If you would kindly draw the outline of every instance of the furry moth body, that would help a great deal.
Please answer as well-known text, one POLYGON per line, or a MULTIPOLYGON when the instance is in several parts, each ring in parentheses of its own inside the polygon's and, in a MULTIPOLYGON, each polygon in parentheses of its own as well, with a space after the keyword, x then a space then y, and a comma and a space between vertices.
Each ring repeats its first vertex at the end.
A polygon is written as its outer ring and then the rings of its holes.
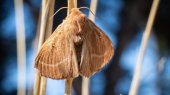
POLYGON ((66 18, 57 28, 53 33, 45 42, 40 49, 35 61, 35 68, 37 68, 40 73, 40 75, 51 78, 56 79, 64 79, 77 77, 79 75, 86 76, 84 77, 89 77, 99 70, 105 65, 109 62, 112 57, 114 52, 111 41, 109 39, 106 34, 82 13, 80 12, 78 8, 73 8, 70 15, 66 17, 66 18))

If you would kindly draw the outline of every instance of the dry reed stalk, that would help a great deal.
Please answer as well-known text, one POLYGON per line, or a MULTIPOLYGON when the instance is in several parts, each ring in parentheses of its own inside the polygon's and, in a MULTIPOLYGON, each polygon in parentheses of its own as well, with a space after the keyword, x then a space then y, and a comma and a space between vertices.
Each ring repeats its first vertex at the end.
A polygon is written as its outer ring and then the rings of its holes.
MULTIPOLYGON (((32 49, 33 47, 33 52, 38 50, 38 46, 37 45, 39 41, 40 31, 41 15, 41 11, 40 10, 38 17, 38 22, 35 36, 33 43, 32 49)), ((32 81, 32 76, 27 76, 29 77, 28 81, 29 79, 28 87, 28 91, 27 95, 33 95, 34 92, 32 91, 34 91, 34 87, 32 87, 32 83, 31 79, 32 81)), ((33 61, 33 63, 34 63, 34 62, 33 61)))
MULTIPOLYGON (((50 8, 49 6, 49 12, 47 18, 46 26, 45 30, 45 34, 44 41, 50 36, 52 32, 53 21, 54 20, 49 18, 54 14, 54 7, 55 1, 54 0, 50 0, 49 4, 50 8)), ((41 82, 40 87, 40 95, 45 95, 46 94, 46 90, 47 78, 42 76, 41 79, 41 80, 40 84, 41 82)), ((45 3, 47 4, 47 0, 45 3)), ((44 5, 45 7, 45 4, 44 5)))
MULTIPOLYGON (((73 79, 66 79, 65 82, 65 95, 71 95, 72 91, 71 92, 72 88, 72 83, 73 79)), ((71 9, 74 8, 78 7, 77 6, 77 0, 68 0, 68 7, 67 14, 68 16, 71 12, 71 9)))
POLYGON ((65 82, 65 95, 71 95, 72 91, 71 92, 72 88, 72 83, 73 79, 67 79, 65 82))
POLYGON ((89 78, 83 77, 82 82, 82 95, 89 95, 89 85, 90 81, 89 78))
POLYGON ((17 38, 16 36, 17 40, 17 52, 18 70, 17 68, 18 72, 18 80, 17 95, 25 95, 26 93, 26 50, 25 43, 26 45, 25 40, 25 32, 24 17, 23 2, 23 0, 14 0, 15 7, 16 17, 16 34, 17 38))
POLYGON ((77 4, 77 0, 68 0, 68 8, 67 15, 69 15, 71 11, 72 8, 76 8, 78 6, 74 4, 77 4))
POLYGON ((46 95, 46 90, 47 78, 42 76, 41 77, 40 84, 40 88, 39 92, 40 90, 39 95, 46 95))
MULTIPOLYGON (((89 12, 89 19, 90 19, 94 22, 95 21, 95 17, 97 6, 97 4, 98 0, 91 0, 90 6, 90 10, 94 13, 89 12)), ((89 86, 90 80, 87 78, 83 77, 82 82, 82 95, 89 95, 89 86)))
MULTIPOLYGON (((43 0, 42 3, 42 11, 41 18, 40 33, 38 48, 38 51, 45 40, 45 38, 47 38, 45 34, 46 34, 48 33, 44 33, 46 32, 46 27, 48 20, 49 16, 48 18, 48 14, 51 6, 50 7, 50 3, 53 3, 52 6, 54 3, 53 0, 47 0, 49 1, 43 0)), ((38 71, 36 74, 36 77, 34 89, 34 95, 44 95, 46 90, 45 91, 46 87, 45 89, 46 85, 46 78, 42 78, 41 80, 41 77, 38 71), (42 80, 42 84, 41 82, 42 80)), ((46 35, 48 36, 50 35, 46 35)))
POLYGON ((45 39, 47 39, 52 33, 53 22, 53 18, 50 17, 53 16, 54 12, 55 0, 50 0, 50 5, 49 12, 47 20, 47 23, 45 33, 45 39))
POLYGON ((141 45, 139 50, 139 54, 138 55, 136 64, 133 78, 131 86, 129 93, 129 95, 137 95, 139 86, 140 84, 140 75, 141 75, 140 73, 142 64, 144 57, 145 52, 149 37, 151 33, 151 31, 154 21, 157 9, 158 9, 159 1, 160 0, 153 0, 153 2, 149 16, 147 23, 142 39, 141 45))
POLYGON ((92 19, 90 20, 95 21, 95 15, 96 13, 98 0, 91 0, 90 9, 93 13, 89 12, 89 19, 92 19))
MULTIPOLYGON (((45 28, 47 20, 47 17, 49 6, 43 6, 45 1, 47 0, 43 0, 42 3, 41 16, 40 31, 39 41, 38 46, 38 50, 39 50, 44 41, 45 32, 45 28)), ((39 94, 40 92, 41 78, 41 77, 38 71, 36 73, 36 78, 34 88, 34 95, 41 95, 39 94)))

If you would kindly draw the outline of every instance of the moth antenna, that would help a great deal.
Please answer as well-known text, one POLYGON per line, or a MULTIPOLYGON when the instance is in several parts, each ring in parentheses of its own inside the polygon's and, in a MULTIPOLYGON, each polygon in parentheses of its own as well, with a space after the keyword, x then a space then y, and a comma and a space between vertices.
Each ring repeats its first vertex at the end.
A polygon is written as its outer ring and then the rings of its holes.
POLYGON ((94 12, 91 11, 90 8, 86 7, 82 7, 78 8, 79 10, 82 9, 87 9, 95 16, 94 12))
POLYGON ((68 9, 68 7, 62 7, 56 11, 50 18, 50 20, 60 11, 63 9, 68 9))

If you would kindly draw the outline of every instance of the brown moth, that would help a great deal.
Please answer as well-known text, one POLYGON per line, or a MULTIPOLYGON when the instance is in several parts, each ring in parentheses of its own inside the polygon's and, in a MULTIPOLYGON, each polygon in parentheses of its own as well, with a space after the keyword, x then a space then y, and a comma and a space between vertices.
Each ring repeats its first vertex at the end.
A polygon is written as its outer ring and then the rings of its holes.
POLYGON ((105 33, 81 12, 80 12, 78 8, 73 8, 71 11, 70 15, 67 16, 65 20, 61 23, 53 33, 45 42, 40 49, 35 61, 35 68, 37 68, 40 74, 40 75, 51 78, 56 79, 64 79, 77 77, 79 75, 86 76, 84 77, 89 77, 99 70, 109 62, 113 55, 114 51, 112 45, 112 43, 105 33))

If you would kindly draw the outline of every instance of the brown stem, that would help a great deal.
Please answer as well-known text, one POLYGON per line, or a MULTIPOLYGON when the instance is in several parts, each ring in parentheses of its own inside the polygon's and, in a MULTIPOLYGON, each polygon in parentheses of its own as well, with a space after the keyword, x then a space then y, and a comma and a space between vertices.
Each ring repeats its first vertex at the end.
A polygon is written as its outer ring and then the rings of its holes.
POLYGON ((68 9, 67 14, 68 16, 71 12, 71 9, 74 8, 76 8, 78 6, 74 4, 77 4, 77 0, 68 0, 68 9))
MULTIPOLYGON (((71 95, 72 85, 72 80, 74 79, 66 79, 65 84, 65 95, 71 95)), ((77 0, 68 0, 68 6, 67 17, 71 12, 71 10, 72 8, 76 8, 77 6, 77 0)))
MULTIPOLYGON (((49 37, 52 31, 52 21, 54 20, 49 20, 49 18, 53 15, 54 11, 54 0, 43 0, 42 3, 42 11, 41 20, 40 31, 40 35, 38 49, 39 50, 44 41, 49 37)), ((34 90, 34 95, 45 95, 46 91, 46 83, 47 79, 45 77, 41 77, 39 73, 40 72, 37 72, 36 77, 35 85, 34 90)))
MULTIPOLYGON (((89 87, 90 83, 89 85, 90 81, 88 78, 83 77, 82 82, 82 95, 89 95, 89 87)), ((96 0, 91 0, 90 9, 93 13, 93 15, 90 11, 89 14, 89 19, 92 19, 90 20, 95 21, 95 16, 94 15, 96 14, 97 4, 98 1, 96 0)))
POLYGON ((65 95, 71 95, 71 94, 72 90, 71 92, 72 88, 72 83, 73 79, 72 78, 70 79, 66 79, 65 84, 65 95))

